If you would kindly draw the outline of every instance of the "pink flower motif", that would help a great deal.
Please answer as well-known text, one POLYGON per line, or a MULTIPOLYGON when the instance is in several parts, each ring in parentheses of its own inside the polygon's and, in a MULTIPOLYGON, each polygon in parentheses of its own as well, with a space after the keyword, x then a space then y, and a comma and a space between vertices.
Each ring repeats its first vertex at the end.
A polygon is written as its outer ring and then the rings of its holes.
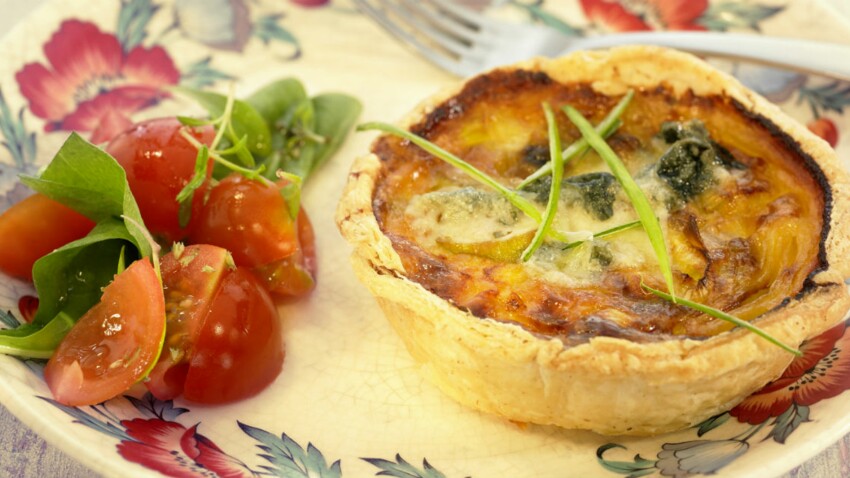
POLYGON ((300 6, 309 8, 316 7, 324 6, 330 3, 330 0, 289 0, 293 3, 300 6))
POLYGON ((123 440, 117 447, 122 457, 131 462, 137 463, 171 477, 180 478, 194 478, 215 476, 223 478, 240 478, 257 476, 245 464, 225 453, 209 439, 197 433, 197 425, 188 429, 179 423, 156 419, 144 419, 138 418, 120 422, 126 428, 126 433, 136 441, 123 440))
POLYGON ((706 30, 696 22, 708 7, 708 0, 636 0, 632 1, 602 0, 580 0, 581 5, 586 17, 593 22, 604 25, 608 30, 615 31, 669 30, 706 30))
POLYGON ((44 131, 68 130, 92 132, 91 142, 98 143, 107 141, 131 124, 130 115, 155 104, 167 95, 162 87, 178 83, 180 73, 165 50, 158 46, 147 48, 138 46, 125 53, 115 35, 102 32, 94 24, 77 20, 66 20, 43 47, 48 64, 28 63, 15 75, 23 95, 28 101, 33 114, 46 120, 44 131))
POLYGON ((802 356, 794 359, 781 377, 746 399, 729 412, 740 421, 753 424, 762 423, 771 417, 778 417, 793 405, 809 406, 822 400, 837 396, 850 388, 850 335, 846 323, 842 323, 801 345, 802 356))

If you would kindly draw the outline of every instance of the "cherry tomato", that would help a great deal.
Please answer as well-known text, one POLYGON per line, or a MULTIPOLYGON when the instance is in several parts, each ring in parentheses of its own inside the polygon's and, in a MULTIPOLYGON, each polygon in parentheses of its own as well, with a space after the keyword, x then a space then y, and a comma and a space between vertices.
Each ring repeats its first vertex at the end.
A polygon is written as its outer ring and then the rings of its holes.
POLYGON ((191 242, 212 244, 229 249, 237 265, 253 267, 277 261, 290 256, 298 249, 297 230, 294 222, 290 217, 286 203, 277 185, 271 185, 247 178, 238 174, 231 174, 212 188, 190 237, 191 242))
POLYGON ((35 261, 53 250, 88 234, 94 226, 94 222, 73 210, 41 194, 37 193, 15 204, 0 215, 0 270, 12 276, 32 281, 32 269, 35 261))
POLYGON ((309 218, 303 207, 299 211, 297 222, 299 249, 293 254, 279 261, 259 266, 254 269, 255 273, 263 282, 268 290, 274 294, 284 297, 294 298, 303 296, 312 291, 315 286, 315 278, 317 274, 318 263, 316 259, 315 235, 309 218))
POLYGON ((822 117, 811 121, 807 124, 808 129, 829 143, 833 148, 837 145, 839 137, 838 129, 834 122, 828 118, 822 117))
POLYGON ((161 285, 149 260, 143 259, 135 262, 115 277, 112 283, 105 287, 101 301, 84 314, 62 341, 44 369, 45 380, 56 401, 67 406, 76 406, 96 404, 119 395, 147 374, 156 361, 160 351, 165 327, 165 306, 161 285))
MULTIPOLYGON (((209 146, 212 142, 215 132, 211 126, 194 128, 184 127, 174 116, 141 122, 115 137, 105 149, 124 167, 130 188, 135 198, 146 226, 154 236, 168 243, 180 240, 187 236, 192 224, 192 219, 186 227, 181 229, 179 221, 179 204, 175 198, 193 176, 198 150, 180 134, 184 129, 200 142, 209 146)), ((212 159, 207 166, 207 181, 194 193, 190 218, 194 218, 200 211, 212 171, 212 159)))
POLYGON ((193 245, 185 248, 178 254, 171 252, 162 258, 160 265, 165 297, 166 323, 166 335, 161 356, 144 383, 154 396, 161 400, 173 399, 182 393, 190 358, 193 352, 195 343, 209 311, 213 296, 217 292, 228 267, 228 252, 224 249, 209 245, 193 245))
POLYGON ((316 270, 315 240, 310 220, 302 206, 296 221, 292 220, 285 200, 279 191, 284 182, 272 185, 248 179, 240 175, 230 175, 212 189, 190 237, 192 242, 214 244, 230 250, 237 265, 252 268, 272 292, 286 296, 302 296, 313 289, 316 270))
POLYGON ((250 397, 258 393, 274 380, 281 371, 284 358, 283 344, 277 310, 270 296, 256 277, 246 268, 236 268, 225 275, 195 344, 185 382, 184 397, 188 400, 209 404, 226 403, 250 397))

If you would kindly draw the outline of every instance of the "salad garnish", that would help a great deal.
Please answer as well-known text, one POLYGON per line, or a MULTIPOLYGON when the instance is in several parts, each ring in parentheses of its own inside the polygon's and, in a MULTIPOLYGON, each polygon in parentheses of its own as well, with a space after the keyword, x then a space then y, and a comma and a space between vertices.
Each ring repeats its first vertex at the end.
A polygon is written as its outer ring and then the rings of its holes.
MULTIPOLYGON (((151 120, 126 131, 120 144, 109 143, 104 151, 72 132, 53 159, 38 176, 22 176, 20 180, 38 193, 69 207, 95 223, 89 234, 60 246, 33 263, 32 276, 39 304, 31 323, 0 331, 0 352, 28 358, 53 359, 66 336, 75 335, 74 340, 92 340, 92 334, 120 334, 122 328, 154 327, 162 330, 137 347, 130 343, 121 356, 102 366, 113 374, 131 368, 145 376, 158 364, 164 336, 187 346, 179 360, 172 356, 166 367, 183 367, 197 346, 197 353, 230 353, 219 347, 235 347, 252 361, 250 350, 260 350, 282 362, 283 356, 280 340, 249 346, 244 345, 277 335, 277 313, 270 294, 298 298, 309 292, 315 283, 316 264, 313 232, 300 200, 303 181, 338 149, 362 109, 358 100, 345 94, 329 93, 308 98, 299 80, 288 78, 270 83, 244 101, 229 95, 178 87, 173 91, 194 100, 207 110, 212 118, 166 118, 151 120), (145 161, 163 154, 134 156, 134 145, 153 144, 183 158, 152 159, 144 168, 172 168, 177 160, 191 166, 173 194, 174 231, 148 229, 145 209, 141 208, 126 161, 145 161), (259 212, 264 229, 250 244, 239 238, 237 245, 255 249, 249 263, 235 259, 231 252, 213 244, 224 239, 216 222, 207 234, 195 234, 199 221, 214 221, 205 204, 214 190, 219 201, 227 201, 229 192, 248 186, 247 194, 272 194, 256 200, 272 213, 259 212), (120 295, 122 287, 108 287, 127 274, 121 284, 146 284, 136 300, 153 300, 143 321, 130 325, 118 314, 102 322, 87 319, 87 332, 68 334, 82 318, 113 308, 101 302, 105 289, 120 295), (164 246, 176 258, 168 272, 172 293, 180 292, 172 284, 182 284, 180 274, 191 274, 188 292, 204 294, 210 303, 167 296, 166 310, 194 307, 195 321, 179 325, 158 312, 162 298, 165 271, 160 271, 159 249, 164 246), (223 343, 204 331, 206 316, 218 326, 247 319, 257 325, 230 336, 241 342, 223 343), (255 311, 256 318, 233 318, 221 314, 237 304, 237 310, 255 311), (160 135, 150 141, 135 139, 134 135, 160 135), (146 272, 135 266, 139 261, 150 262, 146 272), (110 155, 127 152, 122 160, 110 155), (205 258, 196 264, 189 257, 205 258), (171 335, 166 328, 179 327, 171 335), (186 146, 171 146, 176 140, 186 146), (184 246, 182 240, 190 240, 192 245, 184 246), (172 236, 175 242, 161 241, 172 236)), ((254 362, 237 365, 244 389, 200 390, 210 385, 190 365, 186 378, 193 395, 210 402, 237 399, 257 392, 280 372, 280 365, 260 368, 253 379, 244 374, 258 366, 254 362)), ((85 399, 86 392, 75 393, 73 386, 88 387, 92 375, 69 377, 65 373, 101 373, 81 370, 86 359, 64 356, 65 364, 52 366, 48 386, 58 386, 72 400, 85 399)), ((154 393, 181 391, 170 376, 159 376, 154 393)), ((111 348, 102 341, 84 350, 99 354, 111 348)), ((176 170, 168 169, 169 176, 156 184, 169 183, 176 170)))

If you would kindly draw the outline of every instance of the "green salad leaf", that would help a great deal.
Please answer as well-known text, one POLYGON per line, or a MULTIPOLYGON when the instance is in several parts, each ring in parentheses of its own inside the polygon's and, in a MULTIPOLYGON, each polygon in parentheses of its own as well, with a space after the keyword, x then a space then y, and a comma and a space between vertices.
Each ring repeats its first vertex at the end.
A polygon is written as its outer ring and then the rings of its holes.
POLYGON ((308 98, 306 91, 301 82, 294 78, 284 78, 269 83, 257 90, 245 99, 263 118, 268 125, 274 126, 290 109, 294 105, 308 98))
MULTIPOLYGON (((230 116, 230 121, 233 131, 230 140, 235 143, 242 137, 246 137, 246 146, 248 151, 261 157, 267 156, 272 152, 271 137, 271 132, 267 122, 257 109, 251 104, 245 101, 234 99, 230 116)), ((213 118, 218 117, 224 114, 228 101, 228 96, 218 93, 179 86, 171 88, 176 92, 194 100, 207 110, 213 118)), ((253 167, 254 163, 245 163, 245 157, 239 156, 244 166, 253 167)))
POLYGON ((16 328, 0 330, 0 353, 31 358, 48 359, 76 322, 71 317, 64 313, 60 313, 46 325, 42 327, 29 323, 23 324, 16 328))
MULTIPOLYGON (((85 237, 70 243, 36 261, 33 268, 33 281, 38 293, 39 305, 32 324, 41 326, 52 320, 60 311, 64 311, 75 321, 100 300, 103 287, 110 283, 120 266, 122 251, 129 244, 133 244, 126 228, 121 221, 109 219, 97 224, 90 234, 85 237)), ((137 259, 136 254, 127 251, 127 255, 137 259)))
POLYGON ((39 299, 39 307, 31 324, 24 324, 15 329, 0 330, 0 352, 28 357, 44 357, 50 345, 55 347, 70 328, 69 323, 74 323, 101 298, 102 288, 109 284, 125 260, 151 256, 153 250, 136 203, 130 191, 123 168, 109 155, 72 132, 40 177, 22 176, 21 180, 36 191, 65 204, 96 222, 94 229, 85 237, 65 245, 36 261, 33 268, 33 280, 39 299))
POLYGON ((316 169, 338 150, 344 140, 362 111, 362 105, 359 100, 349 95, 340 93, 324 93, 309 98, 301 82, 292 78, 286 78, 271 83, 258 90, 245 100, 256 108, 270 126, 273 152, 264 160, 267 177, 273 178, 278 169, 298 176, 305 180, 316 169))
POLYGON ((332 156, 341 146, 347 135, 362 111, 362 105, 359 100, 349 95, 338 93, 322 93, 311 98, 315 117, 315 133, 324 139, 323 141, 314 143, 312 147, 315 151, 312 155, 312 164, 293 163, 291 168, 284 167, 284 169, 300 176, 304 179, 332 156))
POLYGON ((132 238, 134 244, 144 258, 152 254, 152 250, 146 239, 147 232, 138 227, 144 223, 137 205, 127 182, 124 170, 110 155, 85 140, 75 133, 71 133, 52 161, 38 177, 21 175, 21 181, 32 189, 66 205, 97 223, 112 219, 131 218, 133 221, 123 220, 124 225, 132 238))

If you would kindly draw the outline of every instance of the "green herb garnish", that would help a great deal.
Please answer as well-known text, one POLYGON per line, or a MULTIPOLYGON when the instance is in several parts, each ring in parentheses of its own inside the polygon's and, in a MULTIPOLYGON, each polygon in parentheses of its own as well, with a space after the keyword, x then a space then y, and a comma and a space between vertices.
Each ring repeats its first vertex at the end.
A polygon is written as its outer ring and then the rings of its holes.
POLYGON ((174 90, 195 100, 215 118, 207 120, 179 118, 187 126, 213 125, 216 129, 216 136, 208 149, 187 131, 181 131, 182 136, 199 150, 194 177, 179 194, 181 227, 188 223, 194 191, 202 185, 207 175, 208 159, 214 160, 213 178, 220 179, 233 170, 250 179, 268 183, 287 174, 290 181, 281 191, 294 218, 297 214, 300 201, 300 187, 310 174, 338 149, 362 109, 360 102, 351 96, 338 93, 328 93, 308 97, 301 83, 293 77, 270 82, 243 101, 234 98, 233 90, 227 95, 180 87, 174 90), (300 177, 298 181, 293 180, 293 175, 300 177))
MULTIPOLYGON (((634 94, 631 89, 595 128, 595 131, 605 139, 614 133, 622 123, 620 118, 632 99, 634 94)), ((590 146, 586 139, 583 137, 573 143, 562 152, 564 164, 586 152, 590 146)), ((546 163, 533 173, 526 178, 518 185, 516 189, 522 189, 539 178, 544 176, 550 172, 552 168, 552 161, 546 163)))
MULTIPOLYGON (((508 188, 467 162, 424 138, 408 131, 387 123, 377 122, 369 122, 357 126, 356 131, 377 130, 392 134, 407 140, 418 146, 427 152, 464 172, 473 179, 493 189, 502 195, 513 205, 537 223, 542 222, 543 217, 533 203, 514 190, 508 188)), ((571 242, 566 234, 550 229, 546 233, 557 240, 563 242, 571 242)))
POLYGON ((674 302, 676 297, 674 289, 673 277, 671 264, 660 223, 643 191, 639 188, 621 160, 581 113, 571 106, 567 105, 563 108, 568 117, 579 129, 582 135, 606 163, 623 188, 634 208, 655 252, 661 271, 674 302))
POLYGON ((547 123, 549 141, 550 163, 546 163, 552 165, 552 179, 549 197, 542 219, 529 245, 523 252, 520 259, 524 262, 530 259, 533 254, 541 245, 554 219, 558 204, 563 174, 563 166, 564 160, 561 154, 561 142, 556 119, 550 105, 544 101, 542 106, 547 123))
POLYGON ((659 297, 677 304, 682 305, 711 316, 734 324, 750 331, 785 350, 797 356, 802 356, 802 352, 798 349, 791 347, 772 336, 762 329, 746 321, 726 313, 718 309, 679 297, 675 298, 669 294, 640 283, 643 288, 659 297))
POLYGON ((464 172, 473 179, 495 190, 505 197, 509 202, 538 223, 542 221, 542 216, 533 203, 522 196, 515 191, 503 185, 467 162, 424 138, 413 133, 387 123, 377 122, 369 122, 357 126, 356 131, 377 130, 386 132, 410 141, 432 155, 448 163, 464 172))
MULTIPOLYGON (((623 231, 633 228, 640 225, 642 223, 639 221, 634 221, 623 224, 592 234, 592 238, 601 238, 609 236, 617 233, 623 231)), ((587 241, 574 241, 564 246, 563 250, 571 249, 577 247, 587 241)))
MULTIPOLYGON (((271 132, 268 124, 260 113, 251 105, 245 101, 235 99, 232 92, 228 95, 178 86, 171 88, 180 94, 193 99, 206 109, 212 117, 226 120, 227 124, 220 125, 216 134, 221 135, 227 134, 230 140, 234 143, 244 136, 247 140, 246 145, 247 149, 252 155, 240 156, 240 160, 245 159, 244 166, 253 167, 253 155, 261 157, 266 156, 272 152, 271 139, 271 132)), ((221 140, 217 135, 216 143, 221 140)))

